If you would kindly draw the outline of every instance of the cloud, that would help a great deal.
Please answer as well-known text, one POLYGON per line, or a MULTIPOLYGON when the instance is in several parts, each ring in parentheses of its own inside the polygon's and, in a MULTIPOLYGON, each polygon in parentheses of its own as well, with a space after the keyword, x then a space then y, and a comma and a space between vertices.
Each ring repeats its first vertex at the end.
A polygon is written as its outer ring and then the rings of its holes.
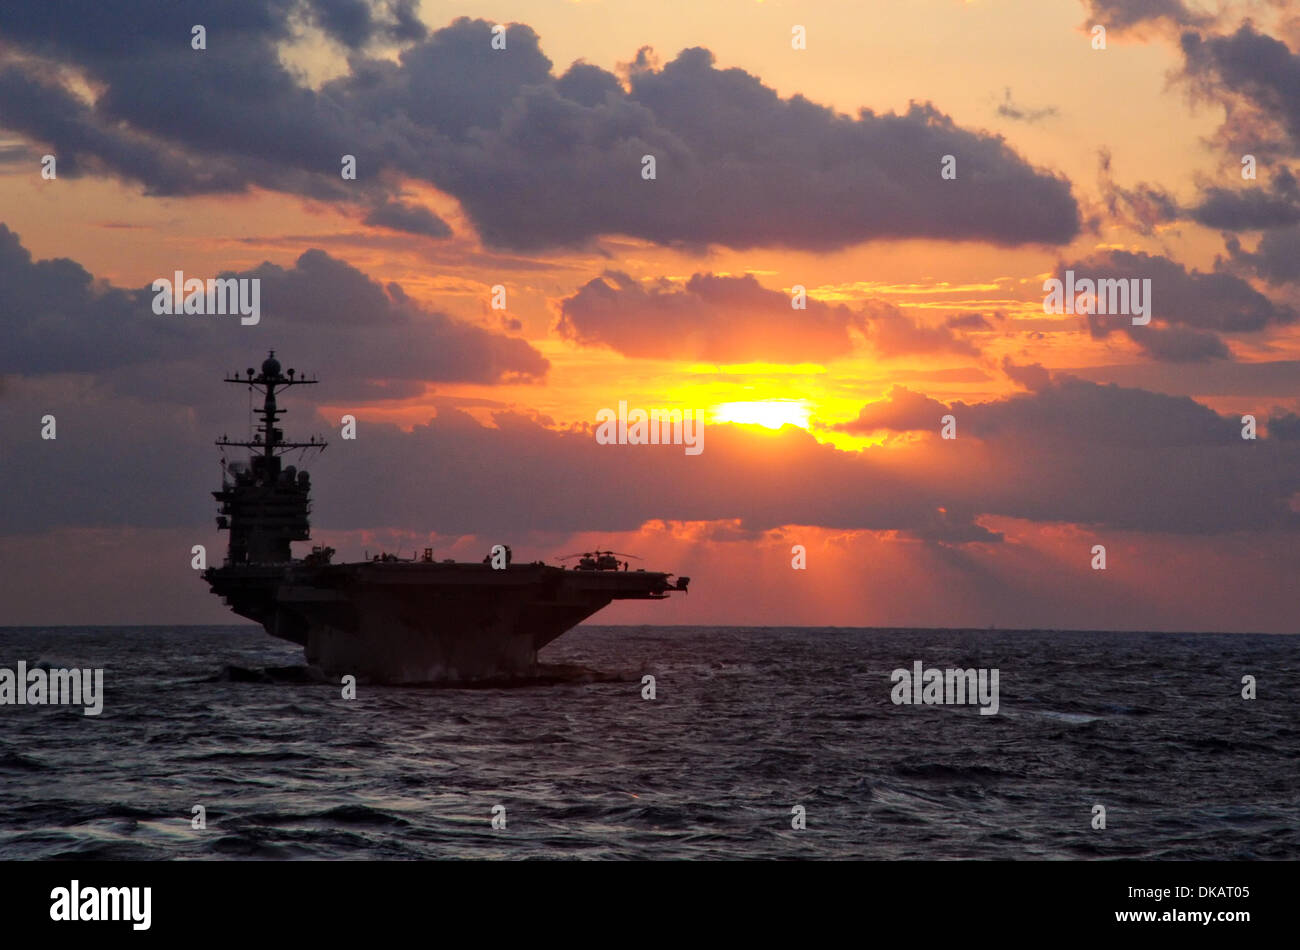
POLYGON ((418 0, 322 0, 309 0, 310 16, 331 38, 351 48, 360 48, 376 41, 419 41, 427 35, 427 29, 417 16, 418 0))
POLYGON ((981 314, 973 312, 952 315, 945 320, 945 326, 955 329, 987 331, 992 331, 995 327, 981 314))
POLYGON ((1110 216, 1118 222, 1145 235, 1151 235, 1160 224, 1178 219, 1184 213, 1175 197, 1159 186, 1142 183, 1132 188, 1126 188, 1117 184, 1114 180, 1112 172, 1112 157, 1109 149, 1103 148, 1098 150, 1099 166, 1099 188, 1110 216))
POLYGON ((1281 166, 1274 172, 1268 190, 1251 185, 1231 189, 1214 186, 1204 191, 1198 205, 1191 210, 1191 217, 1203 225, 1223 230, 1257 230, 1290 227, 1300 222, 1300 189, 1294 176, 1286 166, 1281 166))
POLYGON ((870 316, 870 340, 881 356, 890 357, 916 354, 953 353, 971 356, 979 355, 979 350, 972 342, 953 333, 954 326, 969 328, 970 321, 959 318, 956 324, 950 319, 940 326, 927 326, 906 315, 897 307, 886 302, 868 301, 864 307, 870 316))
POLYGON ((976 356, 978 349, 953 332, 952 326, 973 327, 969 317, 937 327, 922 326, 891 304, 869 300, 856 309, 807 297, 805 310, 794 310, 790 293, 763 288, 752 274, 736 277, 697 273, 683 284, 662 279, 644 284, 619 271, 606 271, 560 302, 559 333, 585 345, 605 345, 627 356, 732 363, 759 361, 782 363, 825 362, 850 355, 857 337, 867 337, 880 355, 887 357, 917 353, 950 352, 976 356))
POLYGON ((857 418, 838 427, 851 433, 912 432, 927 435, 920 443, 893 443, 889 451, 910 455, 913 485, 923 490, 944 484, 944 503, 977 515, 998 515, 1126 529, 1180 533, 1214 533, 1249 529, 1300 528, 1300 517, 1289 502, 1300 488, 1300 473, 1288 469, 1300 460, 1300 445, 1282 441, 1289 429, 1279 429, 1272 455, 1240 437, 1240 418, 1220 415, 1189 398, 1094 383, 1059 374, 1034 390, 979 404, 944 403, 898 386, 883 400, 863 406, 857 418), (956 440, 938 439, 941 415, 952 413, 956 420, 956 440))
POLYGON ((958 400, 949 405, 896 385, 884 400, 863 406, 856 420, 836 427, 842 431, 865 434, 881 430, 938 432, 942 414, 956 415, 959 435, 984 440, 1063 442, 1080 446, 1173 447, 1233 445, 1240 440, 1239 423, 1230 417, 1223 417, 1192 399, 1109 385, 1102 385, 1067 375, 1042 376, 1042 367, 1010 367, 1012 371, 1035 387, 1030 391, 983 403, 967 404, 958 400))
POLYGON ((808 297, 806 310, 793 310, 791 295, 762 287, 753 275, 734 277, 698 273, 681 285, 663 279, 643 285, 620 271, 608 271, 560 302, 559 333, 582 344, 607 346, 626 356, 736 363, 753 361, 822 362, 849 355, 853 347, 852 330, 865 331, 865 317, 843 305, 831 305, 808 297))
POLYGON ((1276 360, 1264 362, 1219 362, 1202 364, 1191 374, 1185 366, 1173 364, 1131 363, 1069 368, 1061 372, 1100 382, 1114 382, 1129 388, 1139 387, 1175 395, 1190 395, 1198 397, 1233 397, 1232 401, 1246 411, 1279 392, 1300 394, 1300 360, 1276 360))
POLYGON ((338 392, 377 394, 370 380, 388 380, 384 394, 420 392, 427 381, 499 382, 514 379, 541 379, 550 365, 531 345, 420 307, 395 283, 383 286, 349 264, 315 248, 304 252, 290 268, 266 262, 248 271, 185 276, 205 278, 217 276, 260 279, 261 322, 243 327, 238 316, 155 315, 152 288, 122 289, 97 280, 76 262, 65 258, 35 261, 14 232, 0 223, 0 324, 6 328, 6 345, 0 352, 0 371, 30 376, 58 373, 97 373, 133 366, 144 391, 163 382, 155 375, 168 366, 192 361, 225 369, 246 366, 250 353, 292 342, 297 364, 341 365, 338 392))
POLYGON ((1300 189, 1292 172, 1286 166, 1278 165, 1272 172, 1268 188, 1246 180, 1240 187, 1230 188, 1214 185, 1203 187, 1197 199, 1191 204, 1184 204, 1163 187, 1143 182, 1130 188, 1117 185, 1111 174, 1111 155, 1103 148, 1100 152, 1099 186, 1108 211, 1116 221, 1144 235, 1152 235, 1163 224, 1180 220, 1193 221, 1204 226, 1227 231, 1272 229, 1300 223, 1300 189))
POLYGON ((1287 228, 1269 231, 1263 235, 1253 252, 1244 250, 1239 240, 1232 236, 1225 243, 1232 263, 1250 268, 1254 273, 1275 285, 1300 281, 1300 225, 1287 228))
POLYGON ((1040 364, 1017 365, 1008 357, 1004 357, 1002 364, 1003 371, 1009 379, 1026 389, 1032 391, 1041 391, 1051 386, 1051 373, 1040 364))
POLYGON ((1290 442, 1300 441, 1300 415, 1282 410, 1276 410, 1269 418, 1267 427, 1269 438, 1290 442))
MULTIPOLYGON (((516 412, 497 412, 488 426, 450 406, 408 432, 372 419, 358 408, 359 438, 312 461, 316 524, 322 531, 380 529, 518 538, 530 532, 631 531, 651 521, 737 521, 747 533, 795 525, 876 531, 953 544, 998 540, 985 516, 1179 534, 1296 530, 1300 517, 1287 503, 1300 488, 1300 440, 1241 440, 1239 423, 1189 399, 1058 376, 1043 388, 979 404, 945 403, 900 387, 862 410, 856 428, 885 426, 921 436, 856 453, 838 450, 791 426, 774 433, 733 425, 709 425, 703 454, 689 457, 677 446, 597 445, 591 428, 558 429, 516 412), (939 415, 956 415, 957 439, 938 439, 939 415)), ((226 366, 217 357, 200 360, 203 376, 190 369, 188 392, 162 402, 156 386, 137 397, 117 393, 86 401, 59 380, 30 380, 0 402, 0 431, 13 434, 0 461, 0 480, 23 504, 0 507, 0 534, 75 524, 195 525, 208 518, 207 492, 216 476, 212 436, 245 424, 243 397, 214 380, 226 366), (45 411, 59 417, 58 443, 40 441, 37 421, 45 411), (227 398, 195 417, 190 408, 197 389, 227 398), (129 424, 146 414, 150 427, 129 424)), ((311 399, 338 400, 334 380, 347 370, 347 356, 335 354, 331 363, 312 363, 324 382, 311 399)), ((295 393, 288 433, 311 433, 310 403, 295 393)))
POLYGON ((1300 157, 1300 56, 1294 53, 1281 41, 1258 32, 1248 21, 1228 36, 1205 36, 1189 30, 1181 36, 1181 47, 1184 57, 1183 77, 1199 95, 1224 106, 1227 118, 1219 133, 1220 143, 1235 154, 1251 153, 1261 157, 1274 153, 1300 157))
POLYGON ((0 38, 21 54, 0 75, 4 125, 68 155, 78 173, 92 171, 141 182, 148 193, 173 195, 237 191, 253 185, 330 201, 380 205, 396 196, 402 177, 428 183, 456 197, 487 245, 524 250, 585 244, 602 235, 626 235, 667 245, 775 246, 825 251, 877 239, 975 240, 1004 245, 1068 243, 1080 230, 1080 213, 1067 179, 1027 164, 1002 138, 964 129, 933 105, 913 103, 904 113, 842 115, 798 95, 786 98, 741 69, 718 69, 708 49, 685 49, 659 70, 643 54, 628 68, 626 89, 610 72, 579 62, 557 78, 528 25, 510 24, 506 51, 489 47, 491 22, 462 18, 418 41, 409 3, 260 1, 211 23, 207 50, 189 49, 189 26, 212 18, 195 2, 126 4, 83 0, 61 5, 57 26, 47 8, 0 7, 0 38), (350 49, 381 38, 407 41, 395 62, 354 50, 347 73, 315 90, 302 85, 280 60, 279 49, 303 12, 350 49), (67 91, 62 78, 71 68, 103 91, 92 104, 67 91), (337 172, 343 154, 358 156, 358 181, 343 182, 337 172), (947 154, 958 160, 958 180, 939 180, 940 161, 947 154), (643 155, 656 158, 656 180, 641 178, 643 155))
POLYGON ((1139 334, 1136 327, 1129 334, 1146 354, 1156 360, 1186 363, 1217 359, 1232 359, 1232 354, 1225 342, 1214 333, 1177 326, 1162 326, 1153 325, 1140 328, 1143 332, 1139 334))
POLYGON ((1270 326, 1294 323, 1298 314, 1290 307, 1272 301, 1238 276, 1222 272, 1205 273, 1186 267, 1163 256, 1109 249, 1058 268, 1057 279, 1064 279, 1064 271, 1073 269, 1076 278, 1150 280, 1151 324, 1135 327, 1127 316, 1094 314, 1087 315, 1089 331, 1094 338, 1104 338, 1117 329, 1127 334, 1147 355, 1159 360, 1187 361, 1230 357, 1230 352, 1216 334, 1258 332, 1270 326))
MULTIPOLYGON (((560 431, 516 412, 495 413, 490 427, 451 407, 407 433, 358 412, 359 438, 307 462, 315 488, 313 523, 322 530, 400 530, 516 537, 535 531, 631 531, 652 520, 737 520, 746 532, 764 531, 792 523, 923 533, 931 540, 964 541, 980 534, 956 517, 942 518, 933 492, 915 492, 900 475, 852 454, 837 451, 790 427, 773 435, 728 425, 710 426, 704 454, 688 457, 679 446, 610 446, 597 444, 591 431, 560 431), (816 478, 827 491, 805 492, 808 478, 816 478), (772 467, 755 470, 755 458, 768 458, 772 467)), ((207 495, 217 474, 212 438, 226 429, 236 432, 246 419, 243 393, 220 391, 218 363, 212 359, 207 384, 192 378, 191 387, 212 389, 227 397, 225 407, 205 407, 206 426, 154 404, 151 427, 122 427, 122 419, 135 418, 146 404, 124 395, 85 403, 58 394, 55 385, 29 386, 22 399, 0 400, 0 430, 20 436, 0 460, 0 476, 8 491, 30 503, 0 509, 0 534, 78 524, 128 523, 139 526, 195 525, 207 517, 207 495), (52 447, 38 438, 40 413, 53 411, 59 420, 59 441, 52 447), (159 456, 156 466, 141 474, 140 458, 159 456)), ((316 431, 301 395, 293 394, 290 434, 316 431)), ((332 379, 344 363, 318 365, 323 399, 336 400, 332 379)))
POLYGON ((1181 0, 1084 0, 1089 24, 1102 24, 1110 31, 1123 32, 1139 26, 1154 24, 1175 27, 1204 26, 1214 21, 1212 16, 1192 9, 1181 0))
POLYGON ((364 219, 365 224, 384 227, 403 232, 435 238, 451 237, 452 231, 449 225, 426 208, 389 200, 374 208, 364 219))
POLYGON ((895 385, 884 399, 864 405, 860 410, 857 418, 851 421, 834 425, 833 430, 856 434, 871 435, 883 430, 900 431, 936 431, 939 427, 943 416, 950 413, 950 408, 941 402, 916 391, 895 385))
MULTIPOLYGON (((1152 279, 1152 318, 1170 324, 1231 333, 1259 331, 1270 325, 1290 323, 1296 319, 1296 313, 1288 307, 1275 303, 1239 278, 1229 274, 1215 272, 1207 273, 1188 268, 1164 256, 1118 250, 1106 250, 1066 266, 1080 276, 1152 279)), ((1099 321, 1115 319, 1098 315, 1098 330, 1107 326, 1099 321)))
POLYGON ((7 66, 0 69, 0 113, 4 127, 23 134, 48 145, 57 159, 57 172, 64 179, 97 174, 111 174, 144 182, 148 194, 166 196, 210 191, 225 192, 243 191, 249 180, 230 162, 217 158, 194 156, 174 149, 145 132, 109 120, 56 82, 52 72, 26 67, 7 66))
POLYGON ((840 304, 828 304, 807 297, 807 309, 795 310, 789 295, 762 287, 752 274, 734 278, 697 273, 682 285, 661 279, 644 286, 620 271, 609 270, 560 302, 559 332, 585 344, 603 344, 624 355, 733 363, 764 360, 786 363, 820 363, 849 355, 853 350, 853 330, 866 330, 866 317, 840 304))
POLYGON ((1057 108, 1053 106, 1035 109, 1019 106, 1012 102, 1010 87, 1005 87, 1004 92, 1004 98, 998 105, 997 114, 1003 117, 1032 124, 1046 118, 1054 117, 1059 114, 1057 108))

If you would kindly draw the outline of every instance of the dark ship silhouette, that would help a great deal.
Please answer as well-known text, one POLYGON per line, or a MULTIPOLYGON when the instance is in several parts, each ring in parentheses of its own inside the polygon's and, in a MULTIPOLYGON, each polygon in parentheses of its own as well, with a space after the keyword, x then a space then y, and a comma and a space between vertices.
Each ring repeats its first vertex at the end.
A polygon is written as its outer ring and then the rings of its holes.
POLYGON ((250 449, 249 462, 224 465, 223 489, 212 493, 219 503, 218 528, 231 532, 223 566, 207 568, 202 576, 233 611, 262 625, 270 635, 303 645, 307 661, 330 675, 352 674, 371 681, 393 683, 454 682, 526 676, 537 670, 537 651, 615 599, 664 600, 670 591, 686 591, 690 578, 630 569, 609 551, 586 552, 573 570, 542 563, 514 564, 508 547, 498 546, 480 563, 435 561, 430 547, 419 560, 402 560, 390 554, 357 563, 331 563, 333 548, 318 546, 300 560, 293 557, 291 543, 310 540, 309 473, 282 463, 282 453, 325 448, 325 441, 287 442, 278 424, 277 392, 319 382, 282 369, 272 350, 259 371, 225 378, 264 395, 260 424, 251 441, 217 440, 217 445, 250 449))

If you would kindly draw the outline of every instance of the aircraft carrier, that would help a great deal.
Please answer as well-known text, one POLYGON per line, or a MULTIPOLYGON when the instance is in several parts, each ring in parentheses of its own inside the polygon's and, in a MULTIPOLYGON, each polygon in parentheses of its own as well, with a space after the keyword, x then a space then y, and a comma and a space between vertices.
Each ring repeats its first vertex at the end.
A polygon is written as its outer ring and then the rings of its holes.
POLYGON ((496 544, 481 563, 434 560, 432 548, 410 561, 385 553, 360 562, 332 563, 334 549, 318 545, 302 558, 294 558, 291 543, 310 541, 310 477, 306 471, 281 463, 286 452, 324 450, 325 440, 285 441, 276 396, 287 389, 319 382, 282 369, 272 350, 258 372, 232 373, 224 382, 245 386, 261 396, 260 423, 249 441, 216 440, 219 447, 249 449, 249 460, 223 463, 223 488, 212 493, 219 504, 217 527, 230 533, 224 564, 204 570, 202 577, 236 614, 257 622, 271 635, 303 646, 307 661, 332 677, 351 674, 363 681, 390 683, 449 683, 529 676, 538 671, 537 651, 614 600, 664 600, 672 591, 686 592, 690 578, 632 569, 612 552, 587 552, 572 569, 538 562, 513 564, 509 547, 496 544))

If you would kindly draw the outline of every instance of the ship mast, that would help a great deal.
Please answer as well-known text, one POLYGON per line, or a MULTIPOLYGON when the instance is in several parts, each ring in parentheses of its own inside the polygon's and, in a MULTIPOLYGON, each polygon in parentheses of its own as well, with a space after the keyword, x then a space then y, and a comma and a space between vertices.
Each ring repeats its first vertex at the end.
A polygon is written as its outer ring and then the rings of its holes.
POLYGON ((281 467, 281 454, 296 449, 325 449, 325 439, 316 436, 307 442, 286 441, 277 421, 287 410, 277 408, 276 394, 294 386, 315 384, 318 380, 302 378, 291 368, 284 374, 272 351, 257 374, 251 367, 246 376, 232 375, 224 381, 245 385, 264 394, 260 425, 250 441, 232 440, 226 435, 215 442, 222 447, 236 446, 252 450, 248 465, 223 465, 223 489, 212 493, 219 503, 217 527, 231 532, 226 565, 284 564, 292 560, 291 542, 310 540, 310 477, 293 466, 281 467))
POLYGON ((291 442, 284 439, 283 431, 277 426, 278 417, 288 411, 277 407, 276 394, 295 386, 316 384, 318 379, 298 378, 293 367, 283 373, 272 349, 262 365, 261 372, 256 374, 253 368, 248 368, 246 378, 236 373, 225 378, 225 382, 246 385, 264 395, 263 407, 257 411, 262 420, 252 441, 236 441, 224 436, 214 444, 222 447, 231 446, 249 448, 266 460, 295 449, 325 449, 326 440, 312 436, 309 442, 291 442))

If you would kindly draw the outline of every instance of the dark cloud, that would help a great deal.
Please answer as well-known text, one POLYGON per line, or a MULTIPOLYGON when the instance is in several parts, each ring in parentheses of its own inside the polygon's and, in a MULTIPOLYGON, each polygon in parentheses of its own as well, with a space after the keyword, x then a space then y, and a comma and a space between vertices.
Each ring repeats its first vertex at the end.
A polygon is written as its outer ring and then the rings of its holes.
MULTIPOLYGON (((902 474, 824 445, 792 427, 771 435, 728 425, 707 427, 703 454, 687 456, 680 446, 612 446, 596 444, 592 431, 558 431, 519 413, 496 413, 489 427, 450 407, 408 433, 358 414, 358 439, 334 445, 307 464, 315 484, 314 523, 320 530, 405 530, 515 538, 533 531, 621 531, 661 518, 692 521, 736 520, 746 532, 765 531, 793 523, 899 531, 937 541, 988 540, 978 529, 956 517, 943 517, 935 493, 911 489, 902 474), (757 455, 780 461, 756 472, 757 455), (816 479, 827 491, 807 493, 808 479, 816 479)), ((208 492, 218 474, 212 438, 224 431, 241 432, 246 413, 243 394, 219 383, 216 363, 190 385, 226 396, 226 414, 205 425, 155 406, 156 426, 132 425, 140 409, 133 400, 109 399, 86 405, 32 391, 25 400, 0 400, 0 428, 13 448, 0 457, 0 477, 8 491, 32 503, 0 508, 0 534, 77 524, 125 523, 143 527, 207 523, 212 508, 208 492), (52 445, 38 438, 41 412, 54 412, 59 420, 59 441, 52 445), (161 456, 150 472, 140 473, 140 458, 161 456)), ((306 434, 338 420, 312 420, 301 395, 290 404, 290 432, 306 434)), ((337 400, 332 381, 344 363, 313 365, 323 380, 321 399, 337 400)), ((221 410, 205 405, 205 421, 221 410)))
POLYGON ((1221 144, 1235 152, 1249 152, 1261 157, 1274 150, 1300 157, 1300 58, 1282 41, 1258 32, 1248 21, 1229 36, 1205 36, 1191 30, 1182 35, 1181 46, 1184 57, 1184 76, 1201 95, 1222 105, 1228 115, 1220 134, 1221 144))
POLYGON ((1040 364, 1036 363, 1024 365, 1017 365, 1008 357, 1004 357, 1002 364, 1003 372, 1014 382, 1026 389, 1032 391, 1039 391, 1048 388, 1051 383, 1051 373, 1040 364))
POLYGON ((1223 272, 1203 273, 1161 256, 1137 252, 1110 250, 1059 267, 1055 278, 1064 280, 1065 270, 1073 270, 1077 279, 1151 280, 1150 325, 1134 326, 1129 316, 1094 314, 1087 315, 1090 334, 1101 339, 1117 329, 1125 333, 1154 360, 1188 361, 1230 357, 1230 352, 1216 334, 1258 332, 1270 326, 1293 323, 1297 315, 1292 308, 1272 301, 1238 276, 1223 272))
MULTIPOLYGON (((89 174, 112 174, 144 182, 149 195, 173 195, 209 191, 242 191, 248 180, 230 163, 210 158, 196 158, 172 149, 147 134, 127 128, 102 116, 52 78, 30 67, 0 67, 0 121, 7 128, 44 143, 57 158, 57 175, 70 179, 89 174)), ((33 175, 39 168, 33 164, 33 175)))
POLYGON ((1046 118, 1053 117, 1058 114, 1057 108, 1052 106, 1036 109, 1016 105, 1011 98, 1011 91, 1008 86, 1004 91, 1004 98, 998 105, 997 114, 1003 117, 1032 124, 1046 118))
POLYGON ((1191 218, 1204 225, 1223 230, 1257 230, 1287 227, 1300 223, 1300 189, 1294 176, 1286 166, 1281 166, 1273 173, 1271 183, 1267 189, 1245 182, 1240 188, 1228 189, 1214 186, 1205 190, 1197 206, 1191 210, 1191 218))
POLYGON ((243 326, 238 315, 158 315, 153 312, 154 291, 150 288, 130 290, 109 286, 69 259, 34 261, 15 233, 0 223, 0 325, 5 328, 6 344, 0 351, 0 373, 39 375, 64 372, 95 373, 133 366, 135 383, 145 393, 165 382, 166 367, 193 362, 225 369, 245 367, 250 354, 292 341, 298 363, 342 364, 337 392, 354 395, 396 395, 422 391, 424 381, 498 382, 515 378, 538 379, 545 375, 549 363, 525 341, 503 336, 418 307, 397 284, 381 285, 346 263, 315 248, 302 254, 291 268, 265 263, 247 272, 184 275, 204 279, 215 277, 260 278, 260 324, 243 326), (370 381, 387 381, 377 392, 370 381))
POLYGON ((930 434, 920 443, 894 443, 888 451, 914 455, 913 477, 918 488, 945 484, 944 500, 960 510, 1042 520, 1177 533, 1207 533, 1276 527, 1300 528, 1300 517, 1288 504, 1300 486, 1300 473, 1291 468, 1300 460, 1300 444, 1278 440, 1270 452, 1258 450, 1267 440, 1252 442, 1241 439, 1239 416, 1221 416, 1193 400, 1058 375, 1032 391, 981 404, 943 403, 899 387, 883 401, 864 406, 857 419, 840 427, 851 432, 909 431, 930 434), (939 439, 940 416, 951 413, 956 419, 956 440, 939 439))
POLYGON ((408 205, 397 201, 385 201, 369 213, 364 220, 365 224, 382 227, 413 234, 436 238, 451 237, 452 231, 448 224, 423 206, 408 205))
POLYGON ((1208 14, 1194 10, 1180 0, 1084 0, 1088 18, 1088 25, 1099 24, 1106 26, 1107 30, 1124 31, 1140 25, 1159 24, 1167 26, 1202 26, 1213 22, 1213 17, 1208 14))
POLYGON ((1183 364, 1159 364, 1145 363, 1067 368, 1062 372, 1099 382, 1113 382, 1128 388, 1139 387, 1175 395, 1191 395, 1199 398, 1225 396, 1241 398, 1234 400, 1246 408, 1279 392, 1300 394, 1300 360, 1276 360, 1265 362, 1224 362, 1204 363, 1194 367, 1183 364))
POLYGON ((312 19, 331 37, 351 48, 359 48, 375 41, 419 41, 427 35, 427 30, 417 15, 418 0, 387 0, 377 3, 372 0, 310 0, 308 5, 312 19))
POLYGON ((1300 222, 1300 189, 1292 172, 1284 165, 1275 166, 1268 187, 1246 179, 1239 187, 1208 186, 1203 188, 1194 203, 1185 205, 1163 187, 1143 182, 1131 187, 1120 186, 1112 177, 1110 152, 1103 148, 1100 152, 1099 186, 1109 214, 1116 221, 1145 235, 1153 234, 1160 225, 1181 220, 1188 220, 1212 228, 1231 231, 1268 229, 1289 226, 1300 222))
POLYGON ((260 0, 254 3, 153 0, 118 4, 71 0, 59 5, 0 6, 0 37, 30 56, 15 57, 0 73, 0 123, 49 146, 60 159, 60 174, 109 174, 143 184, 146 194, 166 196, 240 192, 253 185, 323 200, 358 202, 385 186, 370 181, 344 182, 339 174, 341 155, 359 152, 361 143, 378 135, 364 116, 346 116, 334 103, 302 86, 280 60, 277 44, 291 38, 291 17, 312 17, 316 4, 299 0, 260 0), (65 66, 85 76, 90 83, 102 87, 93 106, 64 87, 65 66), (207 49, 191 49, 191 27, 199 23, 207 29, 207 49))
POLYGON ((1269 231, 1262 236, 1254 252, 1244 250, 1239 240, 1233 236, 1228 239, 1226 245, 1231 261, 1235 264, 1246 267, 1272 284, 1282 284, 1300 281, 1300 225, 1288 228, 1269 231))
MULTIPOLYGON (((1300 525, 1287 500, 1300 489, 1300 441, 1268 438, 1244 442, 1238 418, 1223 417, 1192 400, 1058 377, 1041 389, 979 404, 943 403, 901 388, 863 410, 854 430, 885 427, 930 434, 858 453, 837 450, 790 426, 774 434, 731 425, 706 426, 703 453, 687 456, 680 446, 597 445, 591 430, 558 430, 518 412, 497 412, 490 427, 451 407, 408 433, 358 414, 358 439, 336 444, 309 465, 316 490, 314 523, 322 530, 382 530, 518 537, 533 531, 627 531, 654 520, 737 521, 746 532, 801 525, 900 532, 903 536, 954 543, 998 540, 980 521, 986 515, 1134 530, 1212 534, 1244 530, 1292 530, 1300 525), (951 412, 957 419, 957 439, 937 439, 940 415, 951 412)), ((150 391, 148 403, 120 395, 87 403, 56 381, 32 381, 0 402, 0 430, 6 437, 0 480, 24 504, 0 506, 0 534, 72 524, 200 525, 212 515, 207 492, 217 475, 211 438, 225 430, 240 432, 246 418, 242 394, 215 381, 224 366, 214 357, 191 364, 188 391, 227 397, 222 405, 205 400, 199 419, 150 391), (39 418, 44 411, 58 415, 58 442, 39 439, 39 418)), ((346 354, 333 353, 332 362, 310 364, 324 382, 312 399, 336 402, 335 378, 348 371, 346 354)), ((289 432, 305 433, 337 425, 337 419, 310 419, 310 401, 292 400, 289 432)))
POLYGON ((161 48, 178 41, 188 50, 192 25, 203 24, 209 33, 209 50, 220 40, 243 42, 261 36, 272 42, 290 39, 295 20, 313 22, 332 38, 353 48, 378 40, 420 40, 428 33, 416 14, 419 0, 157 0, 131 0, 124 2, 97 0, 61 0, 56 4, 11 4, 0 13, 0 29, 10 37, 42 55, 101 62, 129 58, 135 50, 112 42, 115 38, 133 37, 138 48, 161 48))
POLYGON ((987 441, 997 439, 1066 442, 1087 446, 1174 447, 1225 445, 1240 441, 1239 424, 1186 397, 1176 397, 1112 385, 1101 385, 1061 373, 1047 378, 1036 372, 1026 377, 1024 370, 1042 370, 1042 367, 1010 367, 1035 386, 1031 391, 988 402, 969 405, 959 401, 946 404, 902 387, 894 387, 885 400, 863 406, 857 419, 838 427, 842 431, 866 434, 882 430, 939 432, 941 415, 952 414, 958 419, 958 433, 987 441))
POLYGON ((661 181, 671 211, 697 223, 695 239, 739 246, 760 243, 816 248, 890 237, 972 238, 1007 244, 1066 241, 1079 231, 1079 215, 1066 180, 1031 169, 999 138, 968 133, 931 105, 913 104, 906 113, 878 115, 863 109, 854 120, 797 96, 783 100, 754 77, 738 69, 717 70, 707 49, 687 49, 660 71, 633 71, 631 101, 650 110, 656 124, 687 146, 686 165, 679 168, 672 153, 661 164, 661 181), (958 180, 938 183, 940 158, 949 153, 957 158, 958 180), (961 182, 979 182, 979 188, 964 187, 961 182))
POLYGON ((153 194, 236 191, 252 185, 330 200, 381 203, 402 175, 431 183, 457 197, 487 244, 522 249, 583 244, 603 234, 625 234, 666 244, 834 248, 874 239, 982 240, 1004 245, 1069 242, 1080 230, 1080 214, 1067 179, 1030 166, 1000 138, 962 129, 931 104, 912 104, 905 113, 842 115, 797 95, 786 99, 741 69, 717 69, 709 50, 688 48, 659 70, 643 55, 628 70, 628 90, 610 73, 580 62, 557 78, 529 26, 510 25, 507 50, 490 49, 490 22, 462 18, 418 41, 410 4, 271 0, 215 10, 209 4, 154 2, 129 5, 85 0, 55 7, 0 8, 0 37, 29 56, 11 64, 0 78, 4 123, 92 168, 140 182, 153 194), (382 38, 410 40, 396 62, 355 52, 348 74, 313 92, 281 63, 277 48, 303 16, 352 48, 382 38), (56 74, 30 56, 74 66, 103 90, 93 105, 66 92, 56 74), (189 49, 189 26, 210 20, 207 50, 189 49), (358 156, 358 181, 344 183, 337 173, 344 153, 358 156), (957 158, 957 181, 938 178, 943 155, 957 158), (642 155, 657 159, 657 180, 642 180, 642 155))
POLYGON ((939 542, 949 545, 973 543, 998 543, 1004 541, 1004 535, 1000 532, 989 530, 975 521, 969 512, 958 513, 945 508, 935 508, 927 521, 906 531, 903 536, 918 540, 939 542))
POLYGON ((1232 354, 1225 342, 1216 333, 1177 326, 1160 326, 1154 325, 1132 329, 1129 334, 1147 355, 1157 360, 1180 363, 1187 363, 1215 359, 1232 359, 1232 354))
MULTIPOLYGON (((1190 269, 1164 256, 1109 249, 1059 269, 1073 269, 1077 276, 1152 279, 1152 321, 1229 333, 1258 331, 1270 325, 1290 323, 1296 319, 1296 313, 1288 307, 1275 303, 1239 278, 1229 274, 1190 269)), ((1116 321, 1111 317, 1097 317, 1099 321, 1116 321)))
MULTIPOLYGON (((1140 185, 1136 195, 1111 188, 1112 202, 1150 211, 1148 225, 1181 217, 1224 231, 1265 231, 1254 253, 1246 250, 1234 235, 1226 240, 1230 269, 1252 273, 1276 285, 1300 279, 1300 187, 1292 170, 1281 162, 1300 156, 1300 57, 1279 39, 1260 33, 1249 20, 1229 35, 1205 35, 1195 30, 1183 31, 1179 43, 1185 60, 1181 77, 1195 95, 1224 109, 1225 120, 1216 135, 1217 143, 1234 162, 1246 155, 1254 156, 1268 187, 1248 182, 1229 188, 1216 185, 1204 189, 1195 204, 1181 209, 1164 190, 1140 185)), ((1149 348, 1191 359, 1214 355, 1218 348, 1208 337, 1166 336, 1165 340, 1149 337, 1149 348)))
POLYGON ((0 223, 0 322, 6 342, 0 349, 0 373, 40 374, 63 371, 82 372, 156 358, 168 341, 185 336, 179 326, 146 326, 145 315, 153 316, 145 292, 97 286, 92 275, 74 261, 64 258, 34 261, 16 234, 0 223))
POLYGON ((1300 442, 1300 415, 1282 410, 1276 410, 1269 418, 1267 426, 1269 438, 1290 442, 1300 442))

